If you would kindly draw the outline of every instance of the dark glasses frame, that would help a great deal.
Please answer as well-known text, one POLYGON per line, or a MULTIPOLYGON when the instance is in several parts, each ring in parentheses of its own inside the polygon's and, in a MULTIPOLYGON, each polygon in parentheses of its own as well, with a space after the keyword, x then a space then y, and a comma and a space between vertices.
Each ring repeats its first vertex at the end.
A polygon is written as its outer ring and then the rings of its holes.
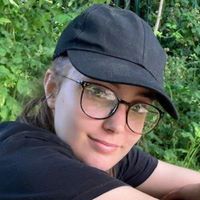
POLYGON ((148 133, 152 131, 158 124, 161 119, 164 115, 164 113, 162 110, 155 106, 151 104, 147 103, 130 103, 118 97, 114 91, 108 87, 104 85, 98 83, 86 81, 82 81, 76 80, 72 78, 68 77, 67 76, 58 74, 59 75, 72 81, 80 85, 81 85, 82 89, 80 100, 80 106, 83 112, 89 117, 93 119, 100 120, 106 119, 112 116, 117 110, 120 104, 123 104, 127 106, 128 107, 126 111, 126 123, 130 130, 136 134, 143 135, 148 133), (117 103, 115 108, 110 112, 108 116, 99 118, 98 117, 94 117, 88 114, 84 109, 82 105, 83 99, 83 95, 85 90, 85 86, 86 87, 92 84, 93 85, 98 85, 107 89, 111 91, 112 91, 115 96, 117 100, 117 103), (128 122, 128 115, 129 111, 133 105, 139 105, 137 104, 142 104, 147 105, 154 108, 158 113, 158 118, 154 125, 151 129, 144 133, 139 133, 134 131, 130 126, 128 122))

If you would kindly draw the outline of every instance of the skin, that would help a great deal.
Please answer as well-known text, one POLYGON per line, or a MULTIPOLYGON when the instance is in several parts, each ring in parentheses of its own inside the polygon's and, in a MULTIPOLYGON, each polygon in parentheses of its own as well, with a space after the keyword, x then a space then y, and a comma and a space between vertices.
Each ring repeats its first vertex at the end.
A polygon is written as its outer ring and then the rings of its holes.
MULTIPOLYGON (((200 173, 192 170, 177 166, 164 162, 159 160, 156 168, 149 178, 143 183, 136 188, 139 189, 139 190, 149 194, 156 197, 160 199, 172 191, 174 191, 174 189, 183 187, 186 185, 191 184, 200 183, 200 173)), ((190 199, 188 200, 192 200, 194 199, 190 199)), ((190 194, 189 192, 188 195, 190 194)))
POLYGON ((200 183, 198 184, 193 184, 187 185, 183 187, 176 189, 173 191, 169 193, 169 194, 162 198, 162 200, 199 200, 200 198, 200 183))
MULTIPOLYGON (((65 79, 61 85, 60 89, 56 88, 56 83, 52 89, 52 86, 48 92, 48 88, 53 79, 53 73, 49 70, 46 75, 45 81, 46 95, 49 95, 53 90, 56 95, 54 98, 48 99, 48 103, 54 113, 55 129, 58 137, 70 145, 75 155, 82 161, 88 165, 102 170, 107 171, 122 159, 138 141, 141 137, 141 135, 133 133, 126 124, 126 105, 120 105, 118 109, 114 115, 107 119, 99 120, 92 119, 85 115, 81 109, 80 104, 80 95, 82 90, 81 86, 67 79, 65 79)), ((117 86, 109 83, 88 79, 73 69, 69 76, 76 80, 83 80, 92 81, 96 83, 99 83, 112 89, 119 97, 128 102, 139 101, 149 103, 152 100, 141 94, 150 92, 144 88, 118 84, 117 86)))
MULTIPOLYGON (((108 119, 100 120, 95 120, 88 117, 83 113, 80 107, 80 100, 81 86, 65 78, 60 87, 54 77, 54 73, 50 70, 48 70, 45 76, 44 83, 45 94, 46 94, 48 106, 52 111, 54 115, 54 121, 56 132, 59 138, 70 145, 77 158, 79 159, 88 165, 106 171, 110 169, 126 155, 129 151, 139 140, 141 136, 130 131, 125 122, 125 115, 127 107, 123 104, 121 104, 115 114, 108 119), (104 144, 108 142, 108 146, 104 144), (111 148, 110 146, 115 146, 111 148)), ((135 189, 128 186, 119 187, 109 191, 99 196, 94 200, 118 200, 125 199, 150 200, 156 199, 152 197, 161 198, 168 194, 176 188, 180 188, 186 185, 191 184, 200 183, 200 174, 197 172, 170 164, 162 161, 158 161, 158 165, 150 177, 135 189)), ((122 99, 128 102, 139 101, 150 103, 152 100, 140 94, 150 92, 144 88, 118 84, 112 84, 89 79, 78 72, 71 66, 72 70, 67 75, 76 80, 88 80, 100 83, 110 88, 122 99)), ((189 195, 188 190, 184 190, 184 195, 189 195)), ((182 193, 176 193, 182 198, 182 193)))

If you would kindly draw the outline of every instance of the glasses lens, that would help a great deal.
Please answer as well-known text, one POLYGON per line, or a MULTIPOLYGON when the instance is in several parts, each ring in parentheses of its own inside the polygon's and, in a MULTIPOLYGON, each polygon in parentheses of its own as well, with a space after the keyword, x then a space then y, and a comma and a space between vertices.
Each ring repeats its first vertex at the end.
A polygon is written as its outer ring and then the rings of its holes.
POLYGON ((116 107, 118 102, 116 97, 114 93, 106 87, 94 84, 90 84, 86 86, 85 85, 82 96, 82 101, 81 103, 83 111, 89 116, 93 118, 102 119, 108 117, 113 111, 116 107))
POLYGON ((130 108, 128 112, 127 121, 129 127, 133 132, 141 134, 144 134, 150 131, 156 126, 158 122, 160 117, 160 113, 158 109, 155 107, 151 105, 145 104, 136 104, 131 107, 130 108))

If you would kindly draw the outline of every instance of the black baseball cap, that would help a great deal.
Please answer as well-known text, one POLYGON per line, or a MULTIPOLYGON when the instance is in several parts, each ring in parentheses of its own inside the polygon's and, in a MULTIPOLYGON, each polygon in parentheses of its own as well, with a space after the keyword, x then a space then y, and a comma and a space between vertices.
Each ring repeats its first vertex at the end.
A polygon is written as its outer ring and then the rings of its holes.
POLYGON ((53 57, 54 59, 60 56, 68 56, 73 66, 81 73, 88 77, 102 81, 145 87, 155 92, 156 97, 160 104, 173 118, 177 119, 178 115, 175 107, 165 92, 163 86, 164 67, 166 63, 166 54, 155 36, 150 26, 146 22, 131 11, 102 4, 96 4, 86 10, 69 24, 62 33, 58 41, 53 57))

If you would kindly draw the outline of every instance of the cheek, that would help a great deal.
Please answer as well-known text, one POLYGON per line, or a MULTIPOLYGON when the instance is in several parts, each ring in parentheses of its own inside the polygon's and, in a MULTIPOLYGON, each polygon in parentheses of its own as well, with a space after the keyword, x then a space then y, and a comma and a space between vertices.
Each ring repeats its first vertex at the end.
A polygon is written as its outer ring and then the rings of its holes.
POLYGON ((125 140, 126 147, 127 151, 131 151, 129 150, 140 140, 142 136, 138 134, 135 134, 131 132, 129 135, 129 136, 126 137, 125 140))
POLYGON ((92 119, 86 116, 81 109, 80 104, 80 96, 79 92, 78 92, 73 95, 72 96, 73 92, 68 90, 68 93, 64 93, 61 91, 58 96, 56 100, 55 106, 54 123, 56 133, 62 140, 70 145, 74 145, 75 142, 77 145, 79 140, 83 140, 87 133, 91 133, 96 131, 95 130, 100 126, 100 121, 92 119))
POLYGON ((73 132, 75 120, 78 115, 79 117, 79 112, 78 114, 79 108, 79 101, 77 95, 73 94, 73 92, 69 90, 67 91, 69 92, 65 93, 61 90, 57 97, 55 104, 54 120, 54 124, 56 132, 56 133, 60 138, 66 142, 67 142, 69 136, 70 137, 71 136, 71 132, 73 132))

